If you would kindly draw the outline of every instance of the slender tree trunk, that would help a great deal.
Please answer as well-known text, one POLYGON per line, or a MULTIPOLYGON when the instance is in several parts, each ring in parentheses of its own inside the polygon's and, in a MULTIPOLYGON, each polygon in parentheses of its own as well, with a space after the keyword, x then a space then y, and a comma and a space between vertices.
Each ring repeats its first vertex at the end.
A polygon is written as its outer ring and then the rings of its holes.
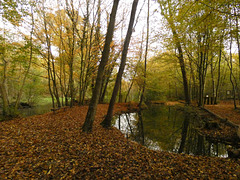
MULTIPOLYGON (((230 48, 229 52, 230 51, 229 53, 230 57, 229 61, 230 75, 230 80, 232 85, 233 91, 233 97, 234 105, 234 109, 237 109, 236 102, 236 89, 233 79, 234 78, 233 75, 234 77, 233 73, 233 69, 232 54, 232 46, 233 36, 231 31, 230 34, 230 48)), ((231 24, 231 18, 230 20, 230 32, 232 27, 231 24)))
POLYGON ((211 65, 210 63, 211 67, 211 73, 212 87, 212 96, 214 100, 215 98, 215 94, 216 96, 215 91, 215 83, 214 76, 214 72, 213 65, 214 67, 213 60, 213 55, 211 58, 211 65))
POLYGON ((140 52, 139 58, 136 65, 134 72, 134 74, 132 78, 132 80, 126 95, 124 103, 125 102, 126 104, 127 100, 127 99, 129 95, 134 82, 134 80, 137 74, 139 64, 142 58, 143 46, 143 40, 144 36, 142 32, 142 39, 140 49, 139 53, 140 52))
POLYGON ((215 93, 216 91, 216 96, 214 104, 217 104, 217 100, 219 97, 218 98, 219 94, 219 92, 218 94, 220 82, 221 68, 221 64, 222 50, 222 44, 221 46, 222 42, 221 40, 220 45, 219 55, 218 64, 218 75, 216 89, 215 93))
POLYGON ((76 33, 76 24, 78 20, 78 15, 75 11, 74 5, 72 0, 70 3, 70 6, 66 0, 66 11, 71 21, 71 32, 70 30, 71 35, 67 38, 69 38, 69 81, 70 99, 71 97, 70 103, 70 107, 73 107, 74 99, 74 88, 73 69, 74 61, 75 51, 76 33))
MULTIPOLYGON (((178 59, 180 64, 182 75, 184 90, 185 100, 187 105, 191 104, 190 103, 190 99, 189 92, 188 83, 186 70, 185 65, 183 54, 182 48, 180 42, 178 41, 177 40, 176 44, 178 51, 179 55, 178 53, 178 59)), ((177 35, 175 31, 173 31, 173 34, 176 34, 173 36, 178 36, 177 35)), ((178 39, 177 37, 175 38, 178 39)))
POLYGON ((6 46, 5 41, 5 30, 4 28, 4 33, 3 48, 4 46, 3 51, 4 52, 0 54, 1 56, 3 67, 2 77, 0 79, 1 79, 0 86, 0 91, 1 97, 3 104, 3 115, 6 116, 10 115, 9 107, 9 103, 7 89, 7 67, 8 63, 5 58, 6 50, 5 51, 6 46))
POLYGON ((88 0, 86 9, 87 11, 86 15, 84 15, 84 20, 83 18, 84 23, 82 33, 82 37, 80 37, 80 34, 78 34, 80 40, 81 39, 80 49, 81 57, 81 63, 79 80, 79 97, 78 102, 79 100, 79 105, 82 105, 84 100, 84 73, 86 65, 86 56, 84 54, 84 47, 87 46, 87 29, 89 18, 89 2, 88 0))
POLYGON ((6 116, 10 115, 9 108, 9 104, 7 92, 6 87, 6 83, 5 78, 2 83, 0 85, 0 92, 3 103, 3 115, 6 116))
POLYGON ((106 68, 108 69, 105 69, 104 78, 102 79, 104 79, 102 83, 101 91, 100 96, 99 103, 103 103, 104 101, 105 96, 107 91, 107 87, 111 77, 111 75, 116 64, 116 62, 120 55, 121 51, 120 51, 114 55, 113 61, 111 61, 111 65, 106 68))
POLYGON ((46 18, 45 9, 43 6, 43 14, 44 32, 46 37, 47 53, 47 64, 48 80, 48 84, 49 92, 51 96, 52 100, 52 107, 55 108, 54 92, 52 90, 51 83, 51 79, 52 75, 50 62, 51 60, 51 54, 50 50, 51 52, 50 45, 51 47, 50 43, 50 39, 48 34, 47 25, 46 18))
POLYGON ((114 106, 118 92, 120 84, 122 77, 123 72, 125 67, 127 55, 129 45, 132 33, 135 16, 138 2, 138 0, 134 0, 132 5, 132 9, 131 14, 129 25, 126 37, 124 43, 124 45, 122 53, 121 62, 119 70, 117 76, 114 88, 110 102, 107 114, 105 118, 102 122, 101 125, 106 128, 107 128, 111 127, 111 123, 112 119, 114 106))
POLYGON ((26 72, 24 76, 24 78, 22 82, 22 84, 19 91, 15 104, 14 111, 16 112, 18 108, 20 101, 20 100, 22 96, 23 90, 24 84, 25 86, 26 79, 29 73, 31 66, 32 62, 33 48, 33 44, 32 40, 33 38, 34 24, 33 9, 32 5, 31 7, 31 14, 32 22, 32 26, 30 34, 30 53, 29 62, 26 72))
POLYGON ((114 30, 116 15, 119 2, 119 0, 114 0, 114 1, 111 14, 110 17, 110 21, 108 27, 105 43, 100 64, 98 70, 96 81, 92 97, 90 102, 89 107, 86 118, 84 124, 82 128, 83 132, 90 132, 92 129, 93 122, 95 117, 97 106, 97 102, 98 104, 100 94, 101 86, 103 78, 104 70, 109 58, 110 44, 111 44, 114 30))
POLYGON ((126 95, 124 102, 126 103, 129 95, 134 82, 134 79, 136 75, 136 73, 135 73, 132 80, 126 95))
POLYGON ((118 102, 121 103, 122 101, 122 80, 120 81, 119 90, 119 96, 118 94, 119 98, 118 102))
POLYGON ((169 2, 168 3, 168 7, 165 7, 163 6, 167 4, 162 3, 164 2, 159 2, 160 4, 161 11, 164 16, 168 22, 170 26, 170 28, 172 32, 175 45, 178 50, 178 54, 177 58, 178 58, 181 70, 183 82, 184 91, 185 101, 188 106, 191 102, 190 99, 188 83, 187 75, 185 65, 183 53, 182 47, 179 39, 179 35, 177 34, 176 27, 172 19, 171 20, 172 13, 169 2), (167 10, 165 9, 168 9, 169 16, 163 12, 167 10))
MULTIPOLYGON (((236 17, 235 22, 236 20, 236 37, 237 43, 238 53, 238 57, 239 71, 239 75, 238 79, 240 80, 240 47, 239 34, 239 30, 238 25, 239 27, 238 20, 238 16, 235 16, 236 17)), ((240 96, 239 98, 240 94, 239 89, 238 91, 239 102, 240 104, 240 96)), ((236 8, 234 8, 234 14, 236 15, 236 8)))
POLYGON ((139 105, 138 103, 138 105, 140 109, 143 101, 145 90, 146 85, 147 71, 147 57, 148 53, 149 37, 149 22, 150 14, 149 16, 150 8, 150 0, 148 0, 148 6, 147 21, 147 34, 146 47, 145 51, 144 66, 144 82, 142 92, 140 99, 139 105))

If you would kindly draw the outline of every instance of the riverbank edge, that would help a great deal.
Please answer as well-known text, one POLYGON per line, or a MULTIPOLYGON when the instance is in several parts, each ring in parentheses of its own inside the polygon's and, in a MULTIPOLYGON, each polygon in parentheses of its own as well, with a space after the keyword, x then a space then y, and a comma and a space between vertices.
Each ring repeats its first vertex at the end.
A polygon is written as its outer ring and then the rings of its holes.
MULTIPOLYGON (((0 122, 0 129, 2 130, 1 139, 2 146, 0 148, 1 155, 0 164, 1 178, 10 178, 15 179, 28 178, 61 179, 59 178, 78 179, 177 179, 202 179, 206 178, 219 179, 237 179, 240 175, 238 170, 240 161, 235 161, 228 159, 214 157, 194 156, 183 154, 179 154, 150 150, 143 146, 127 140, 121 132, 115 128, 105 129, 100 126, 100 122, 102 121, 107 110, 108 105, 98 105, 98 108, 92 133, 84 133, 80 132, 86 115, 87 110, 87 106, 77 107, 60 110, 56 113, 51 112, 43 115, 38 115, 26 118, 4 122, 0 122), (39 148, 43 148, 47 150, 39 153, 39 148)), ((128 111, 138 107, 132 103, 131 105, 122 103, 115 105, 114 114, 128 111)))

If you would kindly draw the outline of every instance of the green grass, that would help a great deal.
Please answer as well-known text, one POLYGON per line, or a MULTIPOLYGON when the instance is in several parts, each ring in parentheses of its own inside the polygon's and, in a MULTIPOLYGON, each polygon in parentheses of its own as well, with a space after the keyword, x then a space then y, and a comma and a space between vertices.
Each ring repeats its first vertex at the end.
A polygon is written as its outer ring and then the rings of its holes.
POLYGON ((36 104, 39 105, 44 105, 52 103, 52 98, 50 97, 39 97, 37 100, 36 104))

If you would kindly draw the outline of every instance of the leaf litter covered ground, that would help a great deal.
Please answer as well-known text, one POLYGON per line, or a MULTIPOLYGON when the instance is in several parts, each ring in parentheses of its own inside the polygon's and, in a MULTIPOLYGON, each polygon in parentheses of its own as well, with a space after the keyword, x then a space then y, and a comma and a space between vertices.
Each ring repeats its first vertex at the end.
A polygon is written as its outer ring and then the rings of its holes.
POLYGON ((213 140, 219 140, 235 146, 240 149, 240 140, 237 134, 237 128, 240 124, 240 113, 239 108, 235 110, 232 102, 227 101, 223 101, 216 105, 205 105, 205 108, 209 111, 211 115, 217 115, 217 117, 213 116, 212 117, 214 118, 209 118, 209 120, 213 122, 217 122, 219 126, 219 128, 214 129, 202 129, 202 132, 207 136, 213 140), (231 123, 229 125, 228 121, 229 122, 231 123))
POLYGON ((206 108, 217 114, 223 118, 226 118, 232 122, 236 124, 240 125, 240 112, 239 108, 235 110, 234 111, 234 107, 232 103, 228 102, 221 102, 220 104, 214 105, 206 105, 206 108))
MULTIPOLYGON (((98 108, 92 134, 81 133, 81 127, 85 119, 88 106, 77 107, 66 109, 62 109, 55 113, 50 113, 30 117, 11 120, 0 123, 0 179, 120 179, 218 179, 240 179, 240 160, 236 160, 213 157, 193 156, 189 155, 155 151, 150 150, 136 143, 127 140, 121 132, 115 128, 107 130, 103 128, 99 125, 106 113, 108 105, 98 105, 98 108)), ((128 110, 128 104, 117 104, 115 107, 115 113, 128 110)))

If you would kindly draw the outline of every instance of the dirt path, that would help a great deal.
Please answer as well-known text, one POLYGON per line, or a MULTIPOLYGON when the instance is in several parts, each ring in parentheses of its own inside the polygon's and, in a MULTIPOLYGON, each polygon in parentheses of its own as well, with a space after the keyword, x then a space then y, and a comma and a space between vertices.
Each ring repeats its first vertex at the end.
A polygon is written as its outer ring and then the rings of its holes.
MULTIPOLYGON (((101 128, 100 123, 107 111, 108 105, 98 105, 98 108, 92 134, 81 133, 81 128, 85 119, 88 107, 86 106, 69 108, 55 113, 51 112, 43 115, 34 116, 26 118, 15 119, 10 121, 0 122, 0 179, 236 179, 240 179, 240 160, 236 160, 213 157, 195 156, 156 151, 150 150, 138 144, 127 140, 121 132, 115 128, 107 129, 101 128)), ((128 110, 129 105, 125 104, 117 104, 115 107, 115 113, 128 110)), ((134 105, 129 106, 134 108, 134 105)))
POLYGON ((240 110, 235 110, 232 104, 226 103, 219 103, 221 104, 213 105, 206 105, 205 108, 210 110, 216 114, 222 117, 222 118, 226 118, 230 121, 238 125, 240 125, 240 110))

